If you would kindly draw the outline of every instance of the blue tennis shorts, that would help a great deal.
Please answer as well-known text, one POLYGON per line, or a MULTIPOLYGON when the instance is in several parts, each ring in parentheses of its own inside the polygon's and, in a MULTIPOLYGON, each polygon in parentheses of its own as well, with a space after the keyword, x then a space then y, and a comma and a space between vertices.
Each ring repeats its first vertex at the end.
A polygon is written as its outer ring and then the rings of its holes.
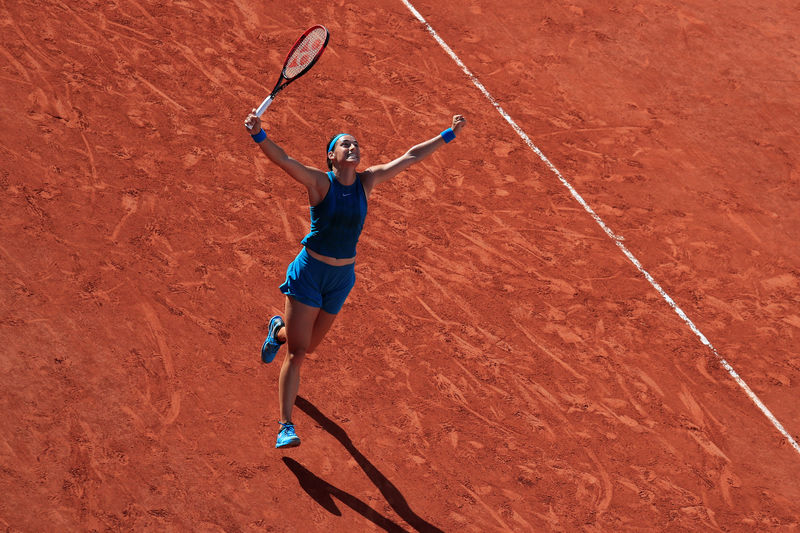
POLYGON ((354 264, 342 266, 332 266, 322 262, 310 256, 304 247, 293 261, 288 265, 286 280, 280 287, 282 293, 295 299, 304 304, 321 309, 332 314, 338 314, 355 283, 354 264))

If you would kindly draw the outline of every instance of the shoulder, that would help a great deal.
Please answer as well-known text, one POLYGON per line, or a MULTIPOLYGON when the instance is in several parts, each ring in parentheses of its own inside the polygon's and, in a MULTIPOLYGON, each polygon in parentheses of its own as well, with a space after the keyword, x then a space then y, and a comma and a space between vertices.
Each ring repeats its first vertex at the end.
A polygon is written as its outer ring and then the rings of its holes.
POLYGON ((324 172, 320 170, 316 170, 316 178, 313 185, 307 187, 309 195, 309 201, 311 206, 318 205, 327 197, 328 193, 333 187, 334 181, 332 172, 324 172))
POLYGON ((370 168, 362 172, 357 173, 357 177, 367 197, 375 185, 375 174, 371 168, 370 168))

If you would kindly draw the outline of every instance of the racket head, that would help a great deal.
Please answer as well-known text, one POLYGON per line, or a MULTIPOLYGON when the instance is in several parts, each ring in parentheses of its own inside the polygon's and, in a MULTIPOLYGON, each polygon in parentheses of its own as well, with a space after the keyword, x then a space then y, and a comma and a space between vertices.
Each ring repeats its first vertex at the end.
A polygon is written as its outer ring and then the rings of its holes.
POLYGON ((303 75, 317 62, 327 46, 329 39, 329 32, 323 25, 315 25, 308 29, 295 43, 287 56, 282 72, 282 77, 289 81, 291 81, 303 75))

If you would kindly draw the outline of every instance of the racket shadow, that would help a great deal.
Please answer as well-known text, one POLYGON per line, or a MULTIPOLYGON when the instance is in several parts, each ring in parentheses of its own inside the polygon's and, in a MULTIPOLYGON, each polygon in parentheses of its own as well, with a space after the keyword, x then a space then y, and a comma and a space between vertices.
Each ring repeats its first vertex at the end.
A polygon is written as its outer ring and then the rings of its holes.
MULTIPOLYGON (((321 426, 326 431, 340 442, 383 496, 394 511, 413 528, 420 532, 443 533, 443 531, 425 520, 413 511, 402 494, 392 482, 357 449, 343 428, 320 411, 310 402, 298 395, 295 405, 321 426)), ((293 460, 285 457, 284 462, 297 477, 305 491, 332 514, 341 515, 330 496, 334 496, 379 526, 391 531, 405 531, 400 526, 375 511, 362 501, 322 480, 293 460)))

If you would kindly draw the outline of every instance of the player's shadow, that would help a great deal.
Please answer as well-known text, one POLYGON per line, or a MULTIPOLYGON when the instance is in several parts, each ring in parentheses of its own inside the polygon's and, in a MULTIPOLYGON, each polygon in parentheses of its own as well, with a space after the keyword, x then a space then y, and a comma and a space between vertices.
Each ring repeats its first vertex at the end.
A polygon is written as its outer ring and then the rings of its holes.
MULTIPOLYGON (((354 445, 344 429, 322 413, 311 402, 298 395, 295 405, 321 426, 325 430, 340 442, 343 447, 348 451, 370 480, 379 490, 393 510, 404 520, 419 532, 443 533, 442 530, 431 524, 416 514, 410 507, 402 494, 354 445)), ((283 461, 296 476, 302 488, 325 509, 337 516, 342 516, 333 499, 334 497, 380 527, 390 531, 405 531, 399 525, 377 512, 364 502, 318 477, 293 459, 284 456, 283 461)))
POLYGON ((389 532, 403 532, 407 531, 396 523, 376 511, 363 501, 323 480, 296 461, 288 457, 283 457, 283 461, 297 478, 300 485, 315 501, 329 512, 337 516, 343 515, 332 498, 334 497, 378 526, 389 532))

